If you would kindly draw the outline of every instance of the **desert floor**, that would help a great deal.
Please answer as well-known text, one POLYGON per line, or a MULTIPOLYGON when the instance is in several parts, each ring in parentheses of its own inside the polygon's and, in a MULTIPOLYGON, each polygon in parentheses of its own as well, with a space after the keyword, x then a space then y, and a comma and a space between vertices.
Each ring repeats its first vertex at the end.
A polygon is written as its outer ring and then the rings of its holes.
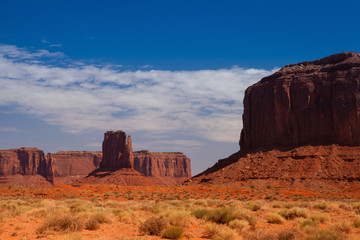
POLYGON ((66 185, 60 185, 50 188, 0 187, 0 239, 74 239, 115 239, 124 240, 147 239, 203 239, 226 240, 238 239, 261 240, 323 240, 360 239, 360 184, 351 188, 333 192, 319 191, 282 190, 268 186, 263 188, 249 187, 211 186, 131 187, 100 185, 87 185, 75 187, 66 185))

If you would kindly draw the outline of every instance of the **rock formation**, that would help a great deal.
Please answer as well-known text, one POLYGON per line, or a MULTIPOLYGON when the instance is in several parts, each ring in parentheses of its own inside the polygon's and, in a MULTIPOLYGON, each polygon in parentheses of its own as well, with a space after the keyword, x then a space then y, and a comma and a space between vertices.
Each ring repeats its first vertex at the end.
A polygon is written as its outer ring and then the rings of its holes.
POLYGON ((279 147, 290 148, 305 145, 322 145, 337 144, 345 146, 360 146, 360 57, 359 53, 345 52, 310 62, 304 62, 286 66, 270 76, 264 78, 259 82, 249 87, 245 93, 244 103, 243 126, 240 142, 241 151, 245 153, 260 149, 279 147))
POLYGON ((36 148, 22 148, 18 149, 0 150, 0 184, 18 185, 27 186, 50 186, 49 182, 53 183, 51 174, 49 170, 49 164, 47 159, 43 151, 36 148))
POLYGON ((124 168, 134 168, 134 163, 132 151, 132 145, 131 136, 127 137, 126 133, 122 131, 118 131, 114 132, 113 131, 109 131, 104 134, 104 140, 102 145, 103 151, 103 155, 102 160, 100 163, 100 169, 114 170, 124 168))
POLYGON ((0 150, 0 175, 3 176, 20 174, 21 175, 35 175, 37 174, 46 177, 47 169, 47 161, 45 155, 43 151, 36 148, 22 148, 18 149, 0 150))
POLYGON ((275 183, 281 185, 309 188, 329 187, 333 186, 342 187, 347 184, 360 180, 360 126, 360 55, 352 52, 345 52, 314 61, 290 65, 284 67, 270 76, 266 77, 246 90, 244 100, 243 127, 240 138, 240 151, 223 160, 219 160, 217 164, 191 179, 193 183, 233 183, 242 184, 258 182, 266 182, 271 185, 275 183))
POLYGON ((87 175, 94 170, 99 167, 102 156, 102 152, 80 151, 61 151, 59 152, 50 154, 51 158, 56 162, 55 165, 56 167, 55 172, 55 176, 57 177, 78 176, 83 177, 87 175))
POLYGON ((191 177, 191 168, 190 159, 186 157, 183 153, 179 152, 150 152, 146 150, 141 151, 133 152, 134 158, 134 168, 138 171, 146 176, 152 176, 161 177, 165 176, 169 177, 186 178, 191 177))

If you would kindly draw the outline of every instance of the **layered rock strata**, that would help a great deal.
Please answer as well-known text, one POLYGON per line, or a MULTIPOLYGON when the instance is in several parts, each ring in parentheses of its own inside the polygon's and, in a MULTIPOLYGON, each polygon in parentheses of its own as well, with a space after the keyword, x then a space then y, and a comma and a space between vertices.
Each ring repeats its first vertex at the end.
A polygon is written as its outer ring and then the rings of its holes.
POLYGON ((114 170, 124 168, 134 168, 134 161, 132 151, 132 145, 131 136, 127 136, 125 132, 119 130, 115 132, 109 131, 104 134, 104 138, 102 146, 103 152, 102 160, 100 163, 100 168, 103 169, 114 170))
POLYGON ((191 179, 192 183, 210 183, 221 184, 226 183, 247 184, 262 183, 305 188, 321 188, 342 187, 347 184, 360 180, 360 57, 359 53, 345 52, 314 61, 288 65, 257 83, 251 86, 246 90, 244 100, 243 127, 240 138, 240 151, 225 159, 219 160, 217 164, 191 179))
POLYGON ((187 178, 191 177, 191 168, 190 159, 180 152, 150 152, 146 150, 141 151, 133 152, 134 158, 134 168, 138 171, 146 176, 154 176, 161 177, 165 176, 170 177, 187 178))
POLYGON ((284 67, 270 76, 264 78, 259 82, 251 86, 246 90, 244 100, 243 128, 241 132, 240 146, 242 152, 246 153, 259 149, 267 149, 277 147, 283 147, 290 148, 305 145, 324 145, 337 144, 345 146, 360 146, 360 54, 351 52, 345 52, 310 62, 305 62, 289 65, 284 67))

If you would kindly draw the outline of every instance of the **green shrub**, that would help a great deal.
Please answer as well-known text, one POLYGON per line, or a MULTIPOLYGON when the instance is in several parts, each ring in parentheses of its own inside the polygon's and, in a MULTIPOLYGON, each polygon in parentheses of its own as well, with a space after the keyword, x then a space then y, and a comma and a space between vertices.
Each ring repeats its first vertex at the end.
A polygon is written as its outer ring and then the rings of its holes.
POLYGON ((166 221, 163 217, 151 217, 144 221, 145 222, 140 223, 139 230, 141 233, 151 235, 155 235, 159 236, 163 230, 167 227, 168 223, 166 221))
POLYGON ((210 210, 206 216, 206 220, 216 223, 221 224, 226 224, 235 219, 233 214, 234 210, 235 209, 229 208, 222 208, 218 209, 210 210))
POLYGON ((162 236, 163 238, 172 239, 180 239, 182 237, 184 230, 182 227, 176 226, 169 226, 163 231, 162 236))

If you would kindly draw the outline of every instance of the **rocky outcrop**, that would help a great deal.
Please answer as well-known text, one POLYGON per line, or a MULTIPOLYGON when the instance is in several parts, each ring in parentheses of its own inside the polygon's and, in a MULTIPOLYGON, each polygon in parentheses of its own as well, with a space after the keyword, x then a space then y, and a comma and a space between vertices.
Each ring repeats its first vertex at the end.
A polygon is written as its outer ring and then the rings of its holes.
POLYGON ((36 148, 22 148, 18 149, 0 150, 0 176, 6 176, 19 174, 22 175, 40 175, 46 178, 47 172, 47 160, 43 151, 36 148))
POLYGON ((352 147, 333 145, 327 146, 304 146, 284 151, 276 149, 263 152, 261 151, 243 156, 233 163, 218 169, 209 169, 205 172, 191 179, 191 184, 232 184, 246 186, 253 186, 264 187, 268 186, 317 190, 322 189, 341 189, 352 184, 357 184, 360 178, 360 147, 352 147))
POLYGON ((219 160, 217 164, 191 179, 192 183, 203 183, 252 185, 261 184, 312 189, 327 188, 341 188, 348 184, 360 181, 360 57, 358 53, 345 52, 314 61, 290 65, 284 67, 270 76, 266 77, 246 90, 244 100, 243 127, 240 138, 240 151, 225 159, 219 160))
POLYGON ((115 170, 126 168, 134 168, 134 161, 132 151, 132 145, 131 136, 127 136, 125 132, 119 130, 115 132, 109 131, 104 134, 104 138, 102 146, 103 152, 102 160, 100 163, 100 169, 115 170))
POLYGON ((262 150, 282 147, 289 148, 305 145, 324 145, 337 144, 345 146, 360 146, 360 54, 345 51, 344 53, 333 55, 319 60, 290 65, 284 67, 270 76, 264 78, 259 82, 251 86, 246 90, 244 100, 243 128, 241 134, 240 145, 242 153, 247 153, 262 149, 262 150))
POLYGON ((99 167, 102 156, 102 154, 100 151, 96 152, 86 151, 61 151, 56 153, 48 154, 55 163, 55 173, 54 173, 56 177, 79 176, 83 177, 87 175, 94 170, 99 167))
POLYGON ((133 152, 134 158, 134 168, 138 171, 146 176, 150 176, 163 177, 163 176, 180 178, 187 178, 191 177, 191 168, 190 159, 180 152, 150 152, 146 150, 141 151, 133 152))

